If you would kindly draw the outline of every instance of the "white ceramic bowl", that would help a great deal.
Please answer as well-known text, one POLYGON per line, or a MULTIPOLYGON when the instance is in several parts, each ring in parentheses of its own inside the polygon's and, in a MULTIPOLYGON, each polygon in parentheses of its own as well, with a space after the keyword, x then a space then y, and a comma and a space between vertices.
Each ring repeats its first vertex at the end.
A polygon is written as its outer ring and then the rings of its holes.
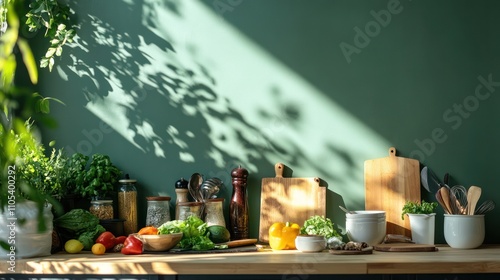
POLYGON ((385 217, 373 218, 360 218, 356 219, 348 218, 347 216, 346 221, 347 221, 362 222, 385 222, 386 220, 386 218, 385 217))
POLYGON ((183 233, 175 233, 171 234, 149 235, 142 235, 136 234, 135 236, 141 240, 143 244, 144 251, 168 251, 179 243, 182 238, 183 233))
POLYGON ((316 235, 298 235, 295 240, 296 249, 302 252, 318 252, 323 251, 326 247, 326 240, 324 236, 316 235))
POLYGON ((384 220, 386 216, 386 212, 385 211, 373 210, 357 210, 359 211, 355 211, 354 210, 355 214, 352 214, 346 213, 346 218, 353 219, 371 219, 384 218, 384 220))
POLYGON ((346 219, 346 229, 348 237, 350 241, 359 242, 366 242, 370 246, 380 244, 383 240, 386 234, 386 220, 380 221, 361 221, 346 219))
POLYGON ((485 230, 484 215, 454 215, 444 214, 444 236, 447 243, 451 248, 460 249, 471 249, 476 248, 482 245, 485 235, 485 230))

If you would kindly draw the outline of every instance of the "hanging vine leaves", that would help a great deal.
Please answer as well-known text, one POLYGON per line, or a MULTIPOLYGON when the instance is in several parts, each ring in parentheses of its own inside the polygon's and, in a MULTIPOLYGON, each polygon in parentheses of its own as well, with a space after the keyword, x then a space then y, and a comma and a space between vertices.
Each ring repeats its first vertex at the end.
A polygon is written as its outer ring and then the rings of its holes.
POLYGON ((47 51, 40 61, 40 67, 44 68, 48 67, 51 72, 55 62, 55 56, 61 56, 63 51, 63 46, 72 42, 76 33, 73 28, 68 29, 68 26, 71 26, 70 20, 70 16, 72 13, 69 7, 60 3, 56 0, 34 0, 29 6, 30 9, 26 15, 27 18, 26 23, 30 32, 38 32, 40 29, 45 28, 44 36, 49 38, 50 45, 47 51))

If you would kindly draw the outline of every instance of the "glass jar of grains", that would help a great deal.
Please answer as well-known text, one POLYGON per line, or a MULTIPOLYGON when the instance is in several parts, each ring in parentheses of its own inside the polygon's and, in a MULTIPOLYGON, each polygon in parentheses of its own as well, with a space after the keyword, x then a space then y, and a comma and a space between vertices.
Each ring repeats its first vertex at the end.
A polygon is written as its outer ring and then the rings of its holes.
POLYGON ((92 200, 89 212, 95 216, 100 220, 106 220, 113 219, 114 217, 113 207, 112 200, 92 200))
POLYGON ((147 207, 146 226, 153 226, 157 228, 166 222, 170 221, 170 202, 171 198, 168 196, 156 196, 152 197, 146 197, 147 201, 147 207))
POLYGON ((138 229, 137 210, 137 190, 135 186, 136 180, 131 179, 130 180, 127 173, 126 179, 118 180, 121 185, 118 194, 118 204, 119 218, 124 220, 124 231, 125 235, 136 233, 138 229))

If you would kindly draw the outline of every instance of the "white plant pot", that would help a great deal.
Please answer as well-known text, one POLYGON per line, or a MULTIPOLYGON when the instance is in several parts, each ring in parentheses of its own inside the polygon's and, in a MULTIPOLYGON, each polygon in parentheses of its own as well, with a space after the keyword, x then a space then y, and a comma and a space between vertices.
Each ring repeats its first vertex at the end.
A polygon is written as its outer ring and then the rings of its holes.
POLYGON ((407 214, 410 220, 410 226, 413 243, 414 242, 417 244, 425 244, 434 245, 435 229, 435 213, 430 214, 407 214))
POLYGON ((15 204, 13 212, 9 211, 5 206, 3 213, 0 213, 0 240, 7 242, 11 248, 15 248, 15 251, 7 251, 0 247, 0 259, 14 260, 20 258, 25 258, 42 256, 46 256, 51 254, 53 224, 53 216, 51 210, 51 205, 47 204, 44 209, 44 217, 46 228, 44 232, 38 232, 38 207, 36 203, 32 201, 24 201, 15 204), (26 220, 22 224, 21 220, 26 220))

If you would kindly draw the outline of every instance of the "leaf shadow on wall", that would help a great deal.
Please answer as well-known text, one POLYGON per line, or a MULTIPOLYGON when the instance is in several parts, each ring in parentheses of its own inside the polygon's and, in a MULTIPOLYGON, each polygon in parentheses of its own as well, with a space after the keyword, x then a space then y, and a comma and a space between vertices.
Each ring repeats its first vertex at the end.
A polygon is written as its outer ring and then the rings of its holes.
MULTIPOLYGON (((120 162, 127 162, 131 157, 139 160, 127 163, 131 166, 136 165, 139 161, 164 164, 164 158, 177 169, 193 171, 193 163, 208 168, 200 171, 209 177, 219 177, 230 187, 230 171, 241 164, 259 175, 249 178, 249 185, 260 186, 260 178, 274 170, 274 163, 270 158, 281 158, 285 164, 292 166, 308 166, 319 172, 308 176, 331 176, 327 179, 332 186, 343 184, 345 176, 335 175, 331 166, 326 166, 307 155, 307 149, 279 134, 279 130, 267 132, 248 121, 229 100, 217 92, 217 81, 207 65, 191 56, 188 64, 178 53, 172 35, 164 32, 161 36, 143 23, 140 16, 148 18, 144 10, 153 11, 158 8, 148 1, 135 1, 121 5, 114 5, 114 13, 110 14, 106 9, 96 9, 80 16, 79 46, 71 49, 72 66, 62 70, 67 77, 67 85, 81 86, 83 93, 76 103, 86 105, 85 115, 89 112, 109 125, 118 133, 112 141, 116 147, 124 147, 108 151, 111 157, 120 162)), ((300 101, 288 100, 278 84, 269 88, 270 101, 275 104, 276 111, 262 110, 256 113, 265 121, 300 129, 299 125, 302 121, 300 101)), ((341 160, 338 164, 354 174, 359 172, 352 156, 331 144, 325 152, 341 160)), ((183 16, 181 1, 166 1, 161 8, 168 9, 179 17, 183 16)), ((254 197, 250 207, 258 208, 260 203, 260 188, 248 188, 249 196, 254 197)), ((155 172, 160 172, 164 165, 159 164, 155 172)), ((78 4, 83 11, 89 5, 78 4)), ((189 51, 196 52, 196 46, 192 46, 189 51)), ((222 194, 229 197, 230 191, 222 194)), ((156 24, 148 20, 147 25, 156 24)))

